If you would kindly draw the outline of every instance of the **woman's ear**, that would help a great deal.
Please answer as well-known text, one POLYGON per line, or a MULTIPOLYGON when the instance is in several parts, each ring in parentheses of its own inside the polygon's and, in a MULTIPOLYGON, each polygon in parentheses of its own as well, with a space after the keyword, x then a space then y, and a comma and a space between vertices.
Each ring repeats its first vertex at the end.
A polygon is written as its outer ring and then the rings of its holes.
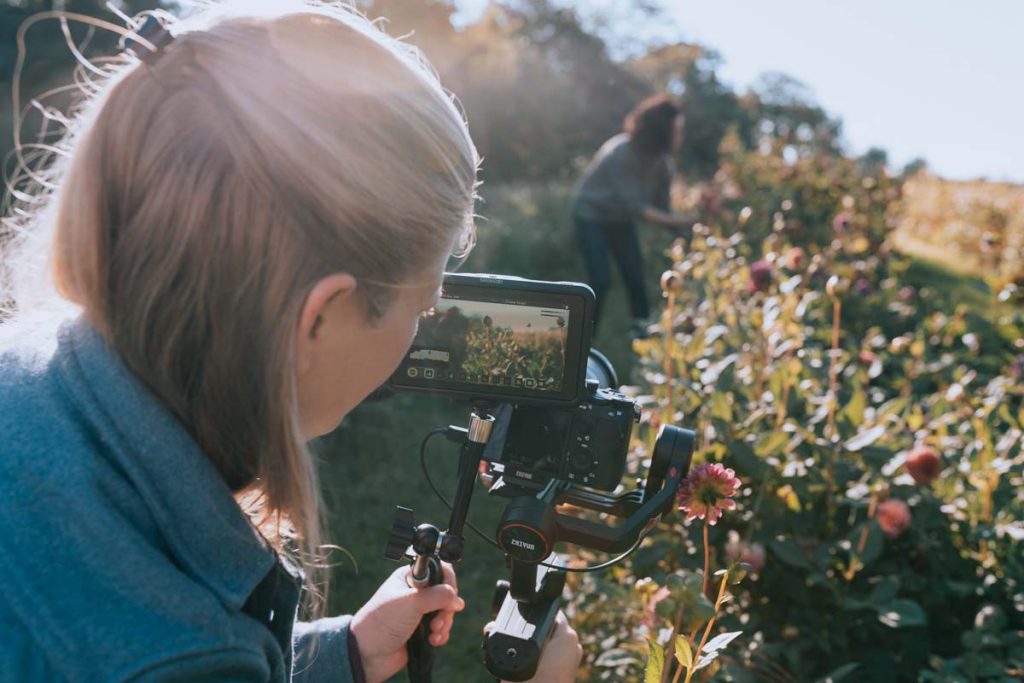
POLYGON ((311 365, 314 348, 322 336, 323 327, 335 317, 348 314, 348 304, 356 303, 353 296, 357 286, 356 278, 347 273, 334 273, 318 281, 309 292, 303 304, 296 333, 295 345, 297 370, 301 374, 307 371, 311 365))

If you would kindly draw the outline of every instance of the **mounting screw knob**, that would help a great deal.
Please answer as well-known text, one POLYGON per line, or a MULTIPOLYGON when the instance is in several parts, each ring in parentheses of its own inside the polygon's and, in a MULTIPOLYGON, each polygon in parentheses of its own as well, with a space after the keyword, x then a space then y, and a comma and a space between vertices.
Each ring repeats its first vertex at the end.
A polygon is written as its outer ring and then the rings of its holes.
POLYGON ((405 558, 406 552, 415 539, 416 531, 413 510, 400 506, 396 506, 395 514, 393 519, 392 528, 384 554, 386 558, 395 561, 400 561, 405 558))
POLYGON ((437 546, 438 539, 440 535, 440 531, 435 526, 428 524, 421 524, 415 527, 412 543, 414 552, 418 555, 431 555, 437 546))

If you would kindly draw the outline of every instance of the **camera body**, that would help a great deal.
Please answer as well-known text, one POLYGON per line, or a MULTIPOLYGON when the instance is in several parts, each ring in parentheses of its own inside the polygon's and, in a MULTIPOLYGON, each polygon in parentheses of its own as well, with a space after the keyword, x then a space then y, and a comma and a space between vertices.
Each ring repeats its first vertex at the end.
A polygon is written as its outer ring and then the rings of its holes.
POLYGON ((609 388, 599 387, 596 379, 587 380, 583 399, 575 407, 564 409, 546 409, 533 406, 520 406, 512 411, 498 410, 496 430, 484 454, 492 474, 502 474, 508 482, 518 484, 526 488, 543 488, 552 478, 600 490, 612 490, 621 482, 633 426, 640 418, 640 407, 631 399, 609 388), (502 424, 507 419, 507 427, 502 435, 502 424))
POLYGON ((615 490, 623 475, 633 425, 639 420, 640 410, 633 400, 614 390, 617 380, 608 359, 589 347, 593 325, 594 293, 581 283, 537 281, 489 274, 445 274, 440 302, 424 319, 408 353, 388 384, 395 389, 427 392, 496 403, 494 431, 483 455, 490 473, 527 488, 541 488, 553 479, 602 490, 615 490))

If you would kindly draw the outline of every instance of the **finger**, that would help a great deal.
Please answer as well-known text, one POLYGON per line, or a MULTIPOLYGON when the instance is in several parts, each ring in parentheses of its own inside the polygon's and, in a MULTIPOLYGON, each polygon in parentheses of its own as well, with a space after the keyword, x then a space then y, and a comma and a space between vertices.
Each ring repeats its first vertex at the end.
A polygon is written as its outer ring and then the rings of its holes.
POLYGON ((448 611, 455 612, 462 611, 465 607, 465 601, 457 595, 456 591, 452 586, 444 584, 418 590, 414 596, 419 612, 423 614, 436 611, 448 611))
POLYGON ((495 626, 495 622, 491 621, 486 624, 483 628, 483 632, 485 635, 495 626))
POLYGON ((450 629, 454 618, 454 613, 449 611, 445 611, 438 614, 431 622, 431 631, 437 633, 442 633, 450 629))
POLYGON ((457 590, 458 588, 457 579, 453 565, 447 562, 442 562, 442 571, 443 583, 450 585, 457 590))

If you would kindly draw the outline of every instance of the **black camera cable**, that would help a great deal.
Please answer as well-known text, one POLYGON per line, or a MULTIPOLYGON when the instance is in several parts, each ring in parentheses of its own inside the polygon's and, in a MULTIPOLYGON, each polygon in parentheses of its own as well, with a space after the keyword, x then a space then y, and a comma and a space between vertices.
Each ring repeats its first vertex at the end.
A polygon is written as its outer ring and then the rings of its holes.
MULTIPOLYGON (((450 426, 448 427, 436 428, 427 433, 420 445, 420 463, 425 479, 437 497, 451 510, 453 505, 438 489, 428 471, 426 460, 426 448, 431 438, 443 434, 452 442, 461 443, 465 438, 466 434, 464 429, 458 427, 450 426)), ((632 546, 618 556, 600 564, 577 568, 555 565, 540 561, 538 565, 567 572, 580 573, 596 572, 612 566, 620 562, 637 550, 654 525, 656 518, 652 522, 639 536, 632 546)), ((481 531, 466 519, 466 525, 483 540, 501 551, 497 542, 481 531)))

